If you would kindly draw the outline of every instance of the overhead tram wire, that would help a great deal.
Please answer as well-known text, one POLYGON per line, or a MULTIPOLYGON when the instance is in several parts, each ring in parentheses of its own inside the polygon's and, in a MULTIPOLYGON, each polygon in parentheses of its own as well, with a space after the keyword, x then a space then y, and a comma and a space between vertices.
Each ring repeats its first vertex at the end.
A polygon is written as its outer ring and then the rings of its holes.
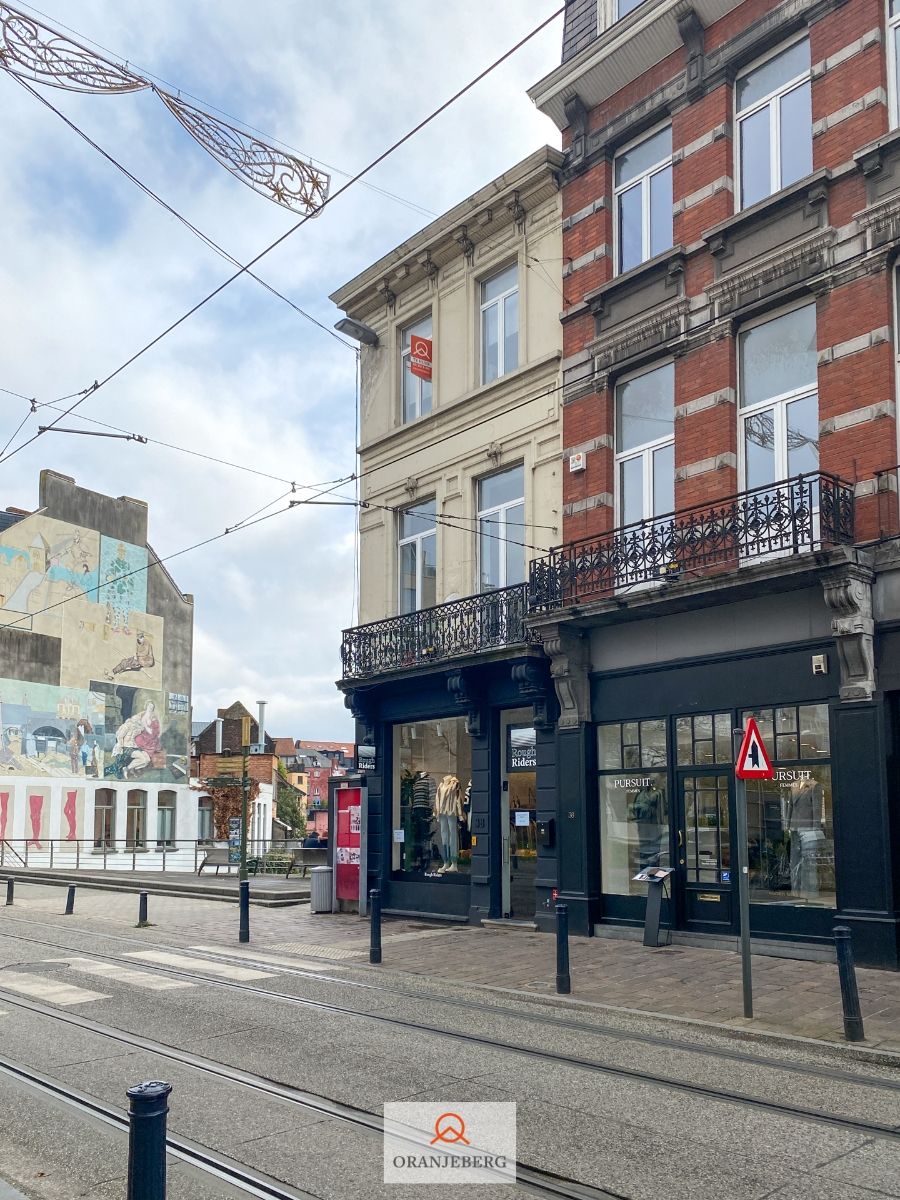
MULTIPOLYGON (((565 12, 565 4, 539 24, 460 89, 377 156, 365 167, 325 199, 315 213, 304 216, 237 271, 225 280, 102 379, 96 382, 63 414, 52 423, 51 428, 81 405, 91 395, 109 383, 238 279, 345 192, 357 183, 433 121, 565 12)), ((0 458, 0 463, 5 462, 40 437, 39 432, 0 458)))
MULTIPOLYGON (((241 267, 240 261, 202 231, 154 191, 94 140, 72 120, 21 77, 15 75, 11 77, 30 94, 53 113, 90 146, 150 198, 176 219, 200 240, 221 257, 234 266, 241 267)), ((248 275, 279 299, 283 301, 308 321, 355 354, 359 353, 358 348, 313 316, 254 272, 248 271, 248 275)))
MULTIPOLYGON (((129 63, 140 71, 141 75, 171 89, 176 93, 221 116, 251 133, 258 135, 274 145, 278 145, 314 165, 347 178, 351 177, 352 173, 327 163, 270 134, 166 79, 144 68, 132 58, 122 55, 53 16, 22 0, 16 0, 21 6, 42 17, 121 62, 129 63)), ((363 186, 382 196, 430 218, 436 218, 438 214, 416 202, 365 181, 363 186)))

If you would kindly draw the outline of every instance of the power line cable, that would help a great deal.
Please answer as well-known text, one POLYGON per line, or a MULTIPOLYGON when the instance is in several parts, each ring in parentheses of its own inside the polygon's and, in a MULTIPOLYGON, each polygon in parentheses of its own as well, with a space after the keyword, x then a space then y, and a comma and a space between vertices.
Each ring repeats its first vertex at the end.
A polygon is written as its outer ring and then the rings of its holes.
MULTIPOLYGON (((87 398, 114 379, 202 308, 267 255, 350 188, 357 183, 444 112, 561 15, 565 12, 565 5, 539 24, 471 80, 398 139, 343 185, 325 198, 314 214, 306 214, 252 259, 191 307, 183 314, 101 380, 95 382, 63 415, 67 416, 87 398)), ((0 458, 1 464, 29 445, 42 434, 37 433, 0 458)), ((59 423, 59 417, 51 426, 59 423)))
MULTIPOLYGON (((13 79, 36 99, 56 115, 75 133, 149 197, 174 217, 200 240, 221 257, 233 265, 241 267, 240 261, 202 231, 102 147, 74 122, 22 78, 14 74, 13 79)), ((248 275, 314 325, 354 353, 360 353, 355 346, 309 313, 254 272, 248 271, 248 275)))
MULTIPOLYGON (((113 57, 140 70, 141 74, 162 84, 166 87, 241 126, 246 130, 284 148, 318 166, 347 178, 351 177, 352 173, 328 164, 253 125, 154 73, 145 69, 132 59, 128 59, 85 34, 30 4, 17 0, 25 8, 50 21, 113 57)), ((372 191, 433 219, 439 215, 426 207, 366 181, 363 185, 372 191)))

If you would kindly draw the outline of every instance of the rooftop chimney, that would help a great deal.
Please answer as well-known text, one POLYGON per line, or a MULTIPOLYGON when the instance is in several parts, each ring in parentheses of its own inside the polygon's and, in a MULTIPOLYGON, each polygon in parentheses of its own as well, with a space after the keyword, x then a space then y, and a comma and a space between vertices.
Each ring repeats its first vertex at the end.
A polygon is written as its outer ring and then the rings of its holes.
POLYGON ((260 745, 264 747, 265 743, 265 713, 267 702, 263 700, 257 700, 259 714, 258 723, 258 741, 260 745))

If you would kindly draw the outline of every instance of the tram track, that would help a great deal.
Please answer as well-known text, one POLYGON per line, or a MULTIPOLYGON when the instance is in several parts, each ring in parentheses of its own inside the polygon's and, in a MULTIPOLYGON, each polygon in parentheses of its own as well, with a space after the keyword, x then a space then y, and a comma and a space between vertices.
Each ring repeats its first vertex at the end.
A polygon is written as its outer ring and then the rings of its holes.
MULTIPOLYGON (((0 991, 3 1004, 63 1023, 111 1041, 171 1061, 198 1072, 298 1106, 312 1114, 350 1124, 380 1140, 383 1134, 383 1118, 372 1113, 203 1056, 70 1013, 63 1012, 40 1003, 0 991)), ((320 1194, 294 1189, 290 1185, 263 1175, 194 1142, 169 1134, 166 1148, 178 1158, 253 1195, 274 1200, 319 1200, 320 1194)), ((128 1116, 122 1111, 30 1067, 0 1055, 0 1072, 116 1127, 128 1130, 128 1116)), ((622 1194, 602 1189, 517 1161, 515 1183, 529 1194, 560 1200, 628 1200, 622 1194)), ((421 1141, 411 1138, 411 1148, 422 1150, 430 1145, 425 1135, 421 1141)), ((507 1176, 498 1176, 498 1182, 508 1182, 507 1176)))
MULTIPOLYGON (((899 1126, 863 1120, 835 1113, 694 1082, 651 1071, 509 1042, 475 1033, 444 1028, 397 1016, 360 1011, 353 1008, 232 980, 212 978, 174 966, 141 961, 141 969, 200 985, 248 994, 260 1000, 275 1001, 309 1010, 376 1023, 414 1033, 427 1035, 606 1076, 643 1083, 700 1098, 835 1127, 867 1136, 900 1141, 899 1126)), ((19 937, 23 942, 86 955, 97 960, 122 964, 122 958, 29 937, 19 937)), ((864 1087, 872 1086, 897 1091, 899 1086, 887 1081, 849 1074, 842 1081, 864 1087)), ((87 1019, 39 1005, 44 1014, 73 1025, 81 1024, 87 1019)), ((34 1004, 3 991, 0 968, 0 1001, 25 1008, 34 1004)), ((770 1066, 769 1059, 753 1059, 757 1065, 770 1066)), ((602 1031, 585 1024, 585 1030, 595 1034, 602 1031)), ((123 1038, 137 1037, 119 1030, 123 1038)), ((168 1047, 175 1054, 189 1053, 168 1047)), ((500 1008, 499 1014, 515 1016, 500 1008)), ((276 966, 267 966, 274 973, 280 969, 276 966)), ((115 1036, 112 1031, 103 1036, 115 1036)))
MULTIPOLYGON (((137 946, 180 954, 314 981, 360 991, 380 994, 511 1019, 535 1025, 561 1029, 708 1057, 723 1059, 793 1074, 798 1074, 900 1093, 900 1081, 849 1071, 843 1068, 776 1058, 741 1050, 601 1023, 512 1008, 483 1001, 444 996, 331 974, 321 970, 270 961, 264 956, 255 959, 250 952, 232 953, 193 946, 185 947, 120 934, 80 931, 86 939, 96 936, 137 946)), ((0 907, 0 932, 7 938, 120 963, 114 955, 28 936, 12 934, 1 927, 8 920, 40 929, 52 929, 71 934, 72 927, 31 921, 6 915, 0 907)), ((141 964, 159 970, 171 970, 156 964, 141 964)), ((352 1009, 348 1011, 358 1016, 369 1016, 352 1009)), ((216 982, 199 975, 200 982, 216 982)), ((324 1002, 309 1000, 310 1005, 324 1002)))

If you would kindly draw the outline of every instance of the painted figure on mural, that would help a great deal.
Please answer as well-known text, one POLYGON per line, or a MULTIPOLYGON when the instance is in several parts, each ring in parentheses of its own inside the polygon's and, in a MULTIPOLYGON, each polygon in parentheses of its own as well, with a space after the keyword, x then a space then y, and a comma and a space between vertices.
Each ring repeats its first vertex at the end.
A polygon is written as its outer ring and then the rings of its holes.
POLYGON ((77 824, 76 811, 77 791, 69 789, 66 793, 66 801, 64 805, 63 811, 68 827, 68 831, 66 836, 66 840, 76 840, 77 834, 77 824))
POLYGON ((0 792, 0 840, 4 840, 6 836, 6 832, 8 815, 8 806, 9 792, 0 792))
POLYGON ((67 742, 67 746, 69 754, 71 767, 73 774, 78 774, 80 763, 80 747, 77 728, 73 728, 70 732, 67 742))
POLYGON ((113 667, 111 672, 106 671, 106 677, 111 680, 118 674, 146 669, 149 670, 155 666, 155 660, 152 643, 142 630, 137 633, 134 654, 122 659, 113 667))
POLYGON ((40 839, 44 799, 43 795, 37 794, 31 794, 29 797, 29 812, 32 835, 27 844, 35 846, 37 849, 41 849, 40 839))
POLYGON ((128 779, 131 774, 142 771, 153 764, 154 757, 161 751, 161 727, 155 704, 149 700, 143 711, 127 719, 118 729, 112 762, 105 772, 107 776, 128 779))
POLYGON ((104 589, 106 601, 107 621, 114 631, 129 633, 128 622, 135 594, 135 584, 133 576, 133 569, 127 557, 124 543, 119 542, 117 549, 117 557, 108 564, 104 589))

